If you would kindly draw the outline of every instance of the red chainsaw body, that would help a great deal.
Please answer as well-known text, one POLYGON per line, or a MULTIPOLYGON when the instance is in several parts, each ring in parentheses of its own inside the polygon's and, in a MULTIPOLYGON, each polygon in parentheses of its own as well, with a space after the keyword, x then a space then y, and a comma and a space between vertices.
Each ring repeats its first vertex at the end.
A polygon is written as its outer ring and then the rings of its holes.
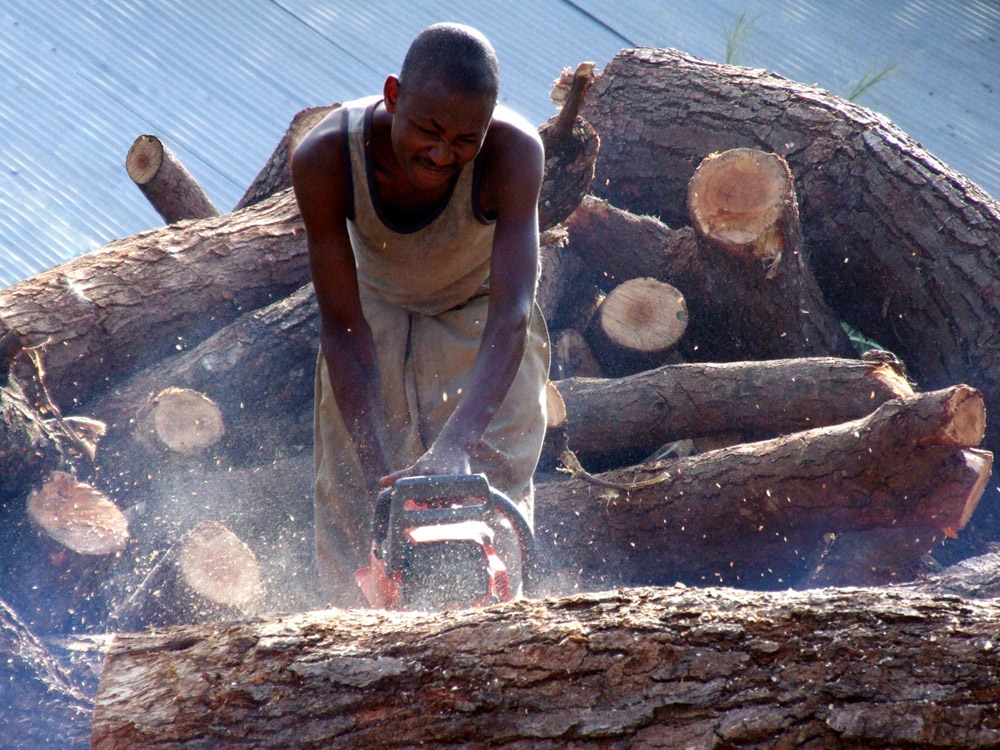
MULTIPOLYGON (((502 516, 507 517, 516 506, 503 496, 503 503, 490 501, 492 491, 482 474, 459 477, 417 477, 400 480, 395 487, 381 494, 377 502, 368 565, 355 573, 356 579, 371 607, 393 610, 440 610, 482 606, 511 600, 514 594, 506 565, 493 547, 494 534, 487 521, 494 506, 499 504, 502 516)), ((516 520, 530 533, 530 529, 518 514, 516 520)))

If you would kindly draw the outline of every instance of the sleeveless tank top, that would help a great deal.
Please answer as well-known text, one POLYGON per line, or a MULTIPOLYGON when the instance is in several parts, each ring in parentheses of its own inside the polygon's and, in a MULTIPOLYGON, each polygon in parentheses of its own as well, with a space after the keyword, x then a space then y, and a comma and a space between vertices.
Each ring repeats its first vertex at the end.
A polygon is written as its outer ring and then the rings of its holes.
POLYGON ((488 278, 495 226, 478 210, 475 160, 465 165, 455 180, 450 195, 421 223, 412 227, 394 227, 385 217, 374 195, 374 167, 369 147, 373 111, 382 98, 377 96, 344 103, 353 197, 353 217, 348 219, 347 226, 355 258, 359 284, 362 290, 384 301, 410 311, 426 315, 435 315, 460 305, 481 293, 488 278))

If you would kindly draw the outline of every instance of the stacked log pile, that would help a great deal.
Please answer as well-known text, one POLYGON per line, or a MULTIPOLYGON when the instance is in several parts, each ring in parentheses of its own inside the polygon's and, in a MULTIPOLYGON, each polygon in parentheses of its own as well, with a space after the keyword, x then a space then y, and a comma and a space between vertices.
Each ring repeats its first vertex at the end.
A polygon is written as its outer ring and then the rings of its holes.
MULTIPOLYGON (((511 743, 694 742, 711 736, 736 745, 783 737, 789 742, 995 742, 997 727, 959 728, 986 709, 943 702, 937 718, 957 729, 947 737, 892 723, 893 707, 918 700, 897 690, 882 708, 855 700, 865 675, 844 669, 845 692, 761 715, 734 695, 760 689, 761 676, 783 660, 801 665, 828 640, 855 654, 837 634, 868 626, 906 664, 920 645, 896 623, 960 618, 985 639, 995 612, 908 592, 879 605, 879 593, 719 593, 713 586, 761 590, 902 584, 916 580, 971 521, 981 530, 961 553, 984 552, 992 536, 977 507, 990 479, 996 425, 985 418, 1000 394, 986 374, 993 355, 978 326, 1000 322, 985 289, 1000 286, 1000 264, 987 242, 1000 232, 1000 207, 867 110, 766 74, 696 61, 672 51, 626 50, 594 81, 592 64, 563 77, 564 110, 539 128, 548 154, 540 204, 541 238, 538 299, 553 340, 548 432, 536 487, 536 528, 545 592, 570 597, 463 614, 456 631, 466 650, 419 651, 448 626, 434 617, 272 614, 320 606, 311 576, 312 387, 319 329, 301 221, 288 185, 288 157, 299 137, 337 105, 301 112, 233 213, 185 220, 123 240, 0 292, 0 488, 7 540, 0 591, 35 631, 54 635, 192 625, 185 630, 123 638, 114 649, 95 724, 95 747, 132 747, 156 741, 193 741, 286 744, 310 710, 312 741, 386 746, 380 715, 398 721, 400 706, 365 697, 386 679, 424 687, 393 689, 411 702, 395 743, 471 741, 484 729, 463 714, 498 716, 511 743), (558 702, 550 691, 513 690, 529 669, 545 685, 548 665, 561 665, 558 692, 585 691, 589 708, 558 702), (950 228, 945 246, 904 205, 917 200, 950 228), (208 663, 224 684, 255 685, 223 696, 196 688, 208 663), (715 654, 700 672, 690 648, 671 639, 678 627, 715 654), (891 347, 859 356, 841 321, 891 347), (288 672, 311 697, 275 702, 288 672), (685 590, 586 595, 578 592, 676 584, 685 590), (527 654, 520 663, 473 664, 485 652, 527 654), (259 624, 198 628, 192 623, 263 615, 259 624), (747 115, 723 134, 717 119, 729 110, 747 115), (613 651, 632 667, 602 677, 613 651), (141 673, 150 691, 138 696, 124 683, 141 673), (265 700, 272 706, 263 724, 246 724, 265 700), (434 728, 419 717, 458 712, 434 728), (650 678, 622 694, 634 671, 650 678), (178 694, 193 702, 158 710, 178 694), (780 128, 770 113, 791 109, 780 128), (224 677, 230 666, 253 678, 224 677)), ((962 683, 990 702, 986 668, 962 683)), ((957 638, 937 646, 949 659, 967 658, 957 638)), ((804 692, 811 677, 805 672, 780 689, 804 692)))

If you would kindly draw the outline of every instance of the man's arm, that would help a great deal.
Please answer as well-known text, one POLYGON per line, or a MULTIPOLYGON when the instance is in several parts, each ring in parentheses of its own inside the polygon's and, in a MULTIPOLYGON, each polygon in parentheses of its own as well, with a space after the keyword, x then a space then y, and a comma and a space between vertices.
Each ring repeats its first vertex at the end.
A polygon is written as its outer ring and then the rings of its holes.
POLYGON ((345 213, 347 165, 342 156, 341 139, 347 137, 338 126, 340 112, 335 112, 318 125, 299 145, 292 158, 293 187, 306 229, 310 269, 320 313, 320 342, 333 394, 359 457, 367 487, 377 489, 379 479, 392 471, 386 448, 385 429, 379 376, 372 332, 362 312, 354 257, 347 231, 345 213))
POLYGON ((510 127, 490 150, 487 170, 496 196, 497 217, 491 261, 488 315, 480 347, 467 390, 432 446, 414 465, 382 480, 385 487, 404 475, 465 473, 469 472, 469 458, 507 394, 523 358, 535 296, 539 245, 537 204, 544 168, 544 152, 536 131, 528 125, 517 128, 510 127))

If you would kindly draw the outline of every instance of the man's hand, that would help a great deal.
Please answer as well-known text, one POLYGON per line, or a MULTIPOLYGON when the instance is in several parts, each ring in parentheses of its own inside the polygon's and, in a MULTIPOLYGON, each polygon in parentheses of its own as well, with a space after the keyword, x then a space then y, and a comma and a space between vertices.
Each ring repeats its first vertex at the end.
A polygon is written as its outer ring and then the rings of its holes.
POLYGON ((413 464, 406 468, 382 477, 379 481, 380 487, 390 487, 399 479, 412 476, 443 475, 463 475, 471 473, 469 452, 460 447, 440 444, 440 439, 413 464))

